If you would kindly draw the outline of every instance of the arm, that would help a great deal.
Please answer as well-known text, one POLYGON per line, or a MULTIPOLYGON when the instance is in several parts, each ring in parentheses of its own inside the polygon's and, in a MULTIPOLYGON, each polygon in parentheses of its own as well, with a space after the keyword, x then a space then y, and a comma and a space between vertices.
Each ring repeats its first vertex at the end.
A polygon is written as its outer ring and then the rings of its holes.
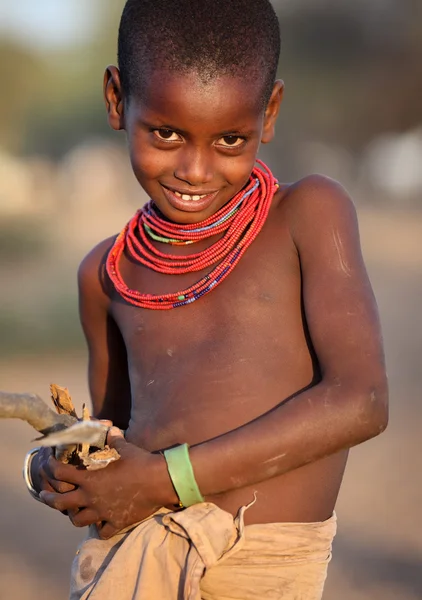
POLYGON ((82 262, 78 271, 79 305, 80 319, 87 343, 89 356, 88 369, 88 378, 94 416, 99 419, 109 419, 117 426, 123 429, 127 428, 130 416, 131 394, 125 345, 117 325, 109 314, 110 296, 108 280, 104 273, 105 257, 115 239, 108 239, 101 243, 88 254, 82 262))
POLYGON ((302 276, 304 311, 310 335, 321 368, 321 382, 281 404, 254 421, 211 441, 198 445, 191 449, 191 459, 199 486, 203 494, 208 495, 255 483, 286 472, 358 444, 379 434, 385 429, 388 420, 387 389, 381 334, 375 301, 362 259, 355 211, 351 200, 339 185, 323 177, 313 175, 291 190, 285 205, 276 210, 284 210, 289 222, 292 240, 297 249, 302 276))
MULTIPOLYGON (((83 260, 78 271, 79 307, 81 324, 88 344, 89 358, 88 368, 89 384, 94 416, 99 419, 108 419, 121 429, 126 429, 129 421, 131 397, 125 346, 120 333, 113 319, 109 314, 110 292, 107 288, 107 280, 104 274, 105 257, 114 240, 110 238, 97 245, 83 260)), ((31 464, 31 478, 37 490, 65 492, 75 488, 55 478, 46 476, 47 465, 52 449, 44 448, 37 453, 31 464)))

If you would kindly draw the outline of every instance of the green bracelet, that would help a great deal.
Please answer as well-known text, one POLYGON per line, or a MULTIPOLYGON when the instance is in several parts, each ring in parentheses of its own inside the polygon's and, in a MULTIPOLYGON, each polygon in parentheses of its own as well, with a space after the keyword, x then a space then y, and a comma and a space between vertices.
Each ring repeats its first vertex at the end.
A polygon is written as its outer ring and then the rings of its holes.
POLYGON ((181 507, 188 507, 205 501, 201 494, 196 481, 189 455, 189 447, 187 443, 164 451, 164 455, 167 465, 168 471, 174 487, 179 499, 181 507))

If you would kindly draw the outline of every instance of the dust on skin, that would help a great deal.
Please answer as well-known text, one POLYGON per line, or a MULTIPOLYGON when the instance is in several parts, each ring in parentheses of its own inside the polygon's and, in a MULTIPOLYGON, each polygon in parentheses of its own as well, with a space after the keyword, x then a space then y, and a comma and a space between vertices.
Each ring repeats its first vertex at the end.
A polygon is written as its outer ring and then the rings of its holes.
POLYGON ((344 250, 342 241, 339 233, 336 229, 332 231, 332 236, 339 260, 340 267, 343 272, 347 277, 351 277, 351 270, 344 257, 344 250))
POLYGON ((286 453, 282 453, 284 454, 281 454, 265 461, 264 462, 263 464, 267 464, 274 461, 278 460, 288 455, 286 453))

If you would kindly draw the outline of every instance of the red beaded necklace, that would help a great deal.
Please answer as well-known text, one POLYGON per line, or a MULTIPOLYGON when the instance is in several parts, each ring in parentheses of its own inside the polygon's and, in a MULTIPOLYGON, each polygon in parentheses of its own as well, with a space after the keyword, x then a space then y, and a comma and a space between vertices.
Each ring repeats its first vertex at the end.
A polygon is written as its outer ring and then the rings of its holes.
POLYGON ((271 172, 262 161, 257 161, 263 169, 258 166, 253 169, 248 185, 229 202, 212 216, 202 222, 184 225, 171 222, 162 218, 151 201, 136 213, 118 236, 108 256, 106 264, 107 272, 117 291, 126 301, 138 307, 159 310, 167 310, 192 303, 219 285, 235 267, 244 253, 260 232, 268 214, 274 194, 278 185, 271 172), (190 287, 182 291, 161 295, 145 294, 127 287, 122 278, 119 268, 120 260, 125 247, 134 260, 160 273, 175 275, 198 271, 218 263, 213 270, 190 287), (150 240, 177 245, 191 244, 225 232, 217 242, 201 252, 183 256, 161 253, 150 240))

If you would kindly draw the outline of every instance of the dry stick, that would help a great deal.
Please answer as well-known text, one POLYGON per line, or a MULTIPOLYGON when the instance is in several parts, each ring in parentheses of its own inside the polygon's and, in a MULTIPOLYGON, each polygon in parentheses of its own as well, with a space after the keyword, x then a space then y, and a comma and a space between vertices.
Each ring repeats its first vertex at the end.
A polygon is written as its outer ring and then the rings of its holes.
POLYGON ((57 431, 67 428, 77 422, 76 418, 72 416, 64 414, 58 414, 51 410, 39 396, 34 394, 20 394, 4 392, 0 392, 0 418, 17 418, 25 421, 37 431, 45 435, 57 431))
MULTIPOLYGON (((38 395, 32 394, 20 394, 4 392, 0 392, 0 419, 11 418, 15 418, 23 420, 45 436, 48 436, 55 434, 60 436, 59 432, 81 423, 76 417, 66 414, 58 414, 49 408, 43 400, 38 395)), ((95 433, 94 423, 91 423, 94 433, 88 432, 90 445, 103 449, 105 445, 107 428, 98 426, 95 433)), ((79 442, 83 443, 87 441, 86 433, 79 442)), ((49 443, 47 437, 45 445, 53 445, 53 443, 49 443)), ((71 444, 78 443, 77 440, 73 440, 71 444)))

